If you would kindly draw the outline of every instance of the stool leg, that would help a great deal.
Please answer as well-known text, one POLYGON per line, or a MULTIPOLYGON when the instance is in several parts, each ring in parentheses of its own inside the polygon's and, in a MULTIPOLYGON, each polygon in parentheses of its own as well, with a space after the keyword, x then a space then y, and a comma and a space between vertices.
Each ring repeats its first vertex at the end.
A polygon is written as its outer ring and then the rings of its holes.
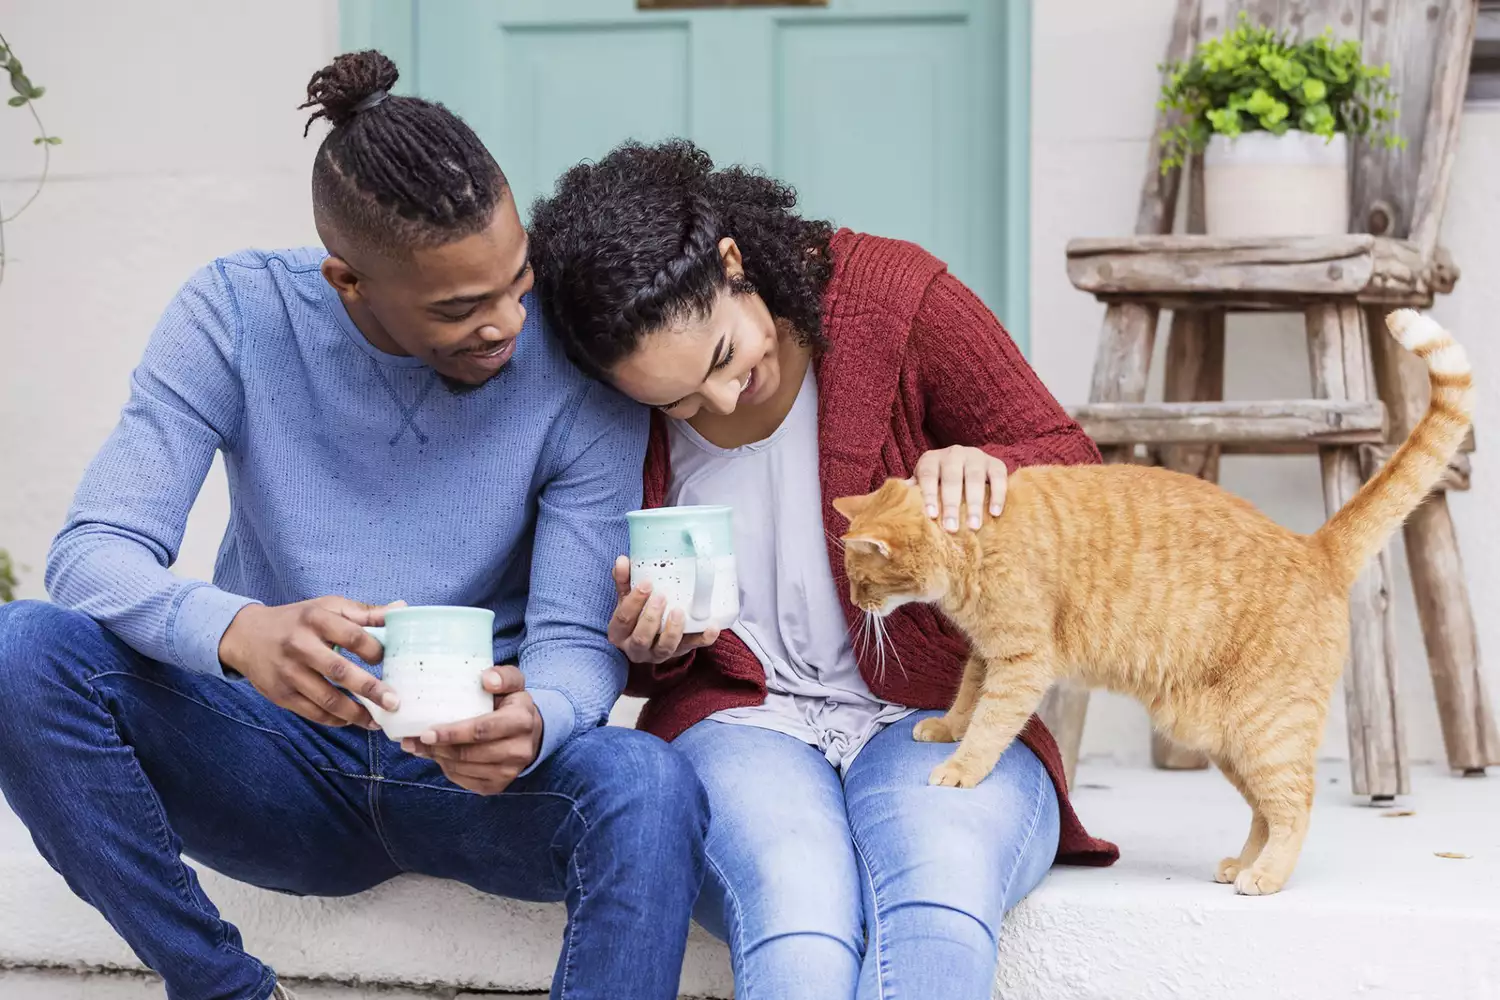
MULTIPOLYGON (((1225 310, 1190 311, 1174 310, 1164 375, 1164 402, 1210 401, 1223 399, 1225 310)), ((1162 467, 1215 482, 1218 477, 1219 448, 1212 445, 1163 447, 1156 453, 1156 463, 1162 467)), ((1151 742, 1151 757, 1155 768, 1171 770, 1199 770, 1209 767, 1209 758, 1200 751, 1180 746, 1164 734, 1153 730, 1151 742)), ((1193 155, 1188 176, 1186 232, 1203 233, 1206 227, 1202 153, 1193 155)))
MULTIPOLYGON (((1409 791, 1409 778, 1397 694, 1393 609, 1391 605, 1389 559, 1384 552, 1353 584, 1350 597, 1351 646, 1344 676, 1346 697, 1353 792, 1380 801, 1409 791)), ((1376 396, 1364 311, 1353 301, 1333 301, 1310 306, 1305 312, 1315 396, 1325 399, 1369 400, 1376 396)), ((1320 448, 1325 506, 1330 515, 1351 499, 1364 481, 1357 447, 1320 448)))
POLYGON ((1049 690, 1038 710, 1038 714, 1054 737, 1062 758, 1066 780, 1070 789, 1074 787, 1075 773, 1090 694, 1087 688, 1070 681, 1058 681, 1049 690))
MULTIPOLYGON (((1173 312, 1165 364, 1163 397, 1166 402, 1191 402, 1221 400, 1223 396, 1225 336, 1225 314, 1223 310, 1190 311, 1180 309, 1173 312)), ((1214 445, 1177 445, 1158 448, 1156 458, 1161 467, 1214 482, 1218 480, 1219 448, 1214 445)), ((1181 746, 1160 732, 1152 732, 1152 763, 1161 770, 1200 770, 1210 766, 1207 755, 1195 749, 1181 746)))
MULTIPOLYGON (((1412 515, 1404 527, 1407 554, 1449 765, 1467 774, 1482 774, 1486 766, 1500 765, 1500 738, 1483 680, 1473 614, 1454 528, 1445 493, 1438 491, 1412 515)), ((1392 441, 1405 439, 1425 411, 1429 393, 1426 365, 1400 347, 1392 338, 1381 335, 1386 310, 1373 306, 1367 310, 1379 390, 1390 414, 1392 441)))
MULTIPOLYGON (((1139 402, 1144 399, 1159 310, 1155 305, 1138 302, 1118 302, 1108 304, 1093 373, 1090 402, 1139 402)), ((1089 698, 1087 688, 1064 680, 1054 685, 1040 707, 1039 714, 1051 732, 1061 752, 1068 784, 1072 787, 1089 698)), ((1102 450, 1105 462, 1129 462, 1133 450, 1129 447, 1110 447, 1102 450)))

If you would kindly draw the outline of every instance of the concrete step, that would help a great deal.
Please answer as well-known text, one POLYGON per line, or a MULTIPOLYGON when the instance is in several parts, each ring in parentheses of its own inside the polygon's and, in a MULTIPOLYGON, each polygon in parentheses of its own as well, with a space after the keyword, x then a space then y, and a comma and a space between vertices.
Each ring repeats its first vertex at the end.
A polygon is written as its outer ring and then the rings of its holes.
MULTIPOLYGON (((145 973, 125 972, 80 972, 64 970, 0 970, 0 1000, 161 1000, 163 992, 159 978, 145 973)), ((446 988, 415 990, 389 987, 348 985, 294 980, 287 984, 296 991, 298 1000, 494 1000, 501 996, 515 1000, 547 997, 546 993, 475 993, 446 988)))
MULTIPOLYGON (((1464 779, 1421 768, 1397 815, 1359 803, 1348 794, 1344 765, 1327 765, 1301 866, 1285 891, 1272 897, 1242 898, 1210 879, 1218 858, 1238 849, 1248 825, 1248 810, 1217 772, 1177 773, 1124 769, 1086 762, 1078 774, 1077 807, 1092 829, 1119 842, 1125 856, 1112 870, 1058 869, 1011 916, 1003 933, 996 996, 1011 1000, 1198 1000, 1326 1000, 1356 996, 1364 1000, 1500 998, 1500 777, 1464 779)), ((205 871, 204 887, 242 931, 248 947, 290 978, 307 979, 333 997, 453 998, 467 991, 545 992, 563 928, 562 908, 488 898, 459 885, 418 878, 401 879, 359 897, 337 900, 298 899, 265 893, 205 871)), ((128 1000, 161 994, 144 977, 81 976, 80 970, 136 970, 140 966, 99 916, 73 897, 34 851, 14 817, 0 817, 0 968, 0 998, 22 1000, 128 1000)), ((727 999, 732 984, 724 948, 695 928, 681 984, 685 995, 727 999)))

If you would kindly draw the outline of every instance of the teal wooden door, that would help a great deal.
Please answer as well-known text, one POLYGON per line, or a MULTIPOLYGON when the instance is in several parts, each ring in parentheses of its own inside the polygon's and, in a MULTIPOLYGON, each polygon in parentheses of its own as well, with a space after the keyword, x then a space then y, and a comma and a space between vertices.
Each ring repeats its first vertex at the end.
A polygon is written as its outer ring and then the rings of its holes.
POLYGON ((446 104, 469 120, 498 158, 524 210, 567 166, 602 154, 621 140, 690 137, 721 163, 753 163, 796 186, 803 212, 854 228, 915 241, 940 256, 1020 337, 1024 337, 1026 56, 1025 0, 829 0, 827 6, 776 6, 639 11, 634 0, 416 0, 410 7, 412 37, 391 46, 413 91, 446 104))

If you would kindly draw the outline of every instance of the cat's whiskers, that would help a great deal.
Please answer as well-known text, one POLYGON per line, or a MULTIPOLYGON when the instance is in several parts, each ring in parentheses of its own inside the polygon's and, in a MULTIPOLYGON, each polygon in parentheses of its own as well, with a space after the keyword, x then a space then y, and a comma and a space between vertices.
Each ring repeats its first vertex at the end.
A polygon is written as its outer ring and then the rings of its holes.
MULTIPOLYGON (((900 657, 899 652, 894 641, 889 641, 890 650, 892 655, 895 659, 904 681, 909 678, 900 657)), ((882 624, 882 635, 885 636, 884 627, 882 624)))
POLYGON ((873 645, 872 657, 874 661, 873 670, 877 682, 883 682, 885 669, 885 651, 881 624, 877 616, 871 612, 863 611, 863 618, 870 641, 873 645))
POLYGON ((870 644, 873 640, 873 632, 872 615, 862 608, 856 608, 860 615, 851 625, 850 630, 853 634, 853 647, 858 663, 868 658, 870 644))
POLYGON ((877 647, 877 664, 876 668, 877 680, 883 683, 886 671, 887 651, 895 658, 904 680, 907 675, 894 643, 890 638, 885 626, 883 616, 867 612, 867 617, 872 621, 877 647))
POLYGON ((862 654, 863 646, 862 641, 864 637, 866 627, 864 614, 862 612, 859 617, 852 621, 846 631, 846 636, 850 641, 857 657, 862 654))
POLYGON ((883 638, 883 630, 878 616, 870 612, 865 612, 865 617, 874 645, 874 672, 877 683, 883 683, 885 672, 885 648, 883 638))
POLYGON ((860 621, 860 629, 859 634, 860 646, 859 657, 864 658, 868 655, 874 639, 869 613, 862 613, 860 621))

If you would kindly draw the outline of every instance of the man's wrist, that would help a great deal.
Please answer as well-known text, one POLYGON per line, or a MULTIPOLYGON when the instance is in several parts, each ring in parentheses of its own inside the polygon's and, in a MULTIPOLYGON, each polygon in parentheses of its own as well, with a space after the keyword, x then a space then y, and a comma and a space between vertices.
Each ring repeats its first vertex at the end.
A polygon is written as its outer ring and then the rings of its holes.
POLYGON ((208 584, 196 584, 188 587, 178 603, 168 627, 168 637, 171 653, 170 660, 176 665, 198 673, 223 677, 223 668, 219 653, 223 638, 235 618, 253 600, 243 596, 232 594, 208 584))
POLYGON ((254 620, 266 607, 258 603, 249 603, 240 609, 230 621, 220 639, 218 650, 218 659, 223 669, 242 675, 249 658, 247 638, 255 632, 254 620))
POLYGON ((559 690, 546 688, 527 688, 541 723, 541 730, 535 759, 521 774, 526 775, 548 757, 572 735, 576 721, 576 713, 571 700, 559 690))

